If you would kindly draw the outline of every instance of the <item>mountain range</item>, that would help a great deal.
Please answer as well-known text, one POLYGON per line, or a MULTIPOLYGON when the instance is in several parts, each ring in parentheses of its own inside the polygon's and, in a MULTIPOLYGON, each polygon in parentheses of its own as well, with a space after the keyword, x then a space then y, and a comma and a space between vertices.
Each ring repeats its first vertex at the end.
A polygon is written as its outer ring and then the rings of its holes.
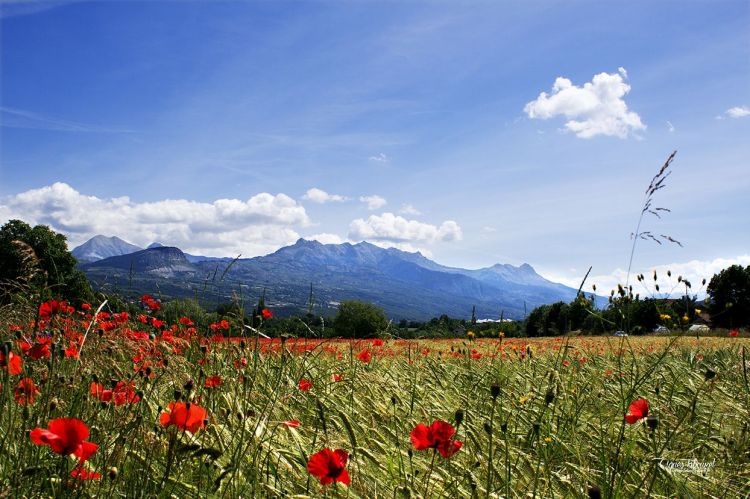
POLYGON ((366 242, 357 243, 327 244, 301 239, 268 255, 244 259, 205 257, 185 254, 180 249, 155 243, 143 250, 117 238, 97 236, 73 250, 81 268, 96 288, 135 294, 143 293, 160 294, 165 297, 194 297, 209 308, 238 297, 251 307, 264 292, 268 303, 280 316, 308 312, 311 290, 315 314, 332 315, 341 301, 355 299, 371 302, 383 307, 389 317, 396 319, 423 320, 444 314, 454 317, 469 317, 474 306, 478 318, 521 318, 536 306, 561 300, 571 301, 578 290, 544 279, 528 264, 517 266, 504 264, 473 270, 443 266, 418 253, 411 253, 392 248, 385 249, 366 242))

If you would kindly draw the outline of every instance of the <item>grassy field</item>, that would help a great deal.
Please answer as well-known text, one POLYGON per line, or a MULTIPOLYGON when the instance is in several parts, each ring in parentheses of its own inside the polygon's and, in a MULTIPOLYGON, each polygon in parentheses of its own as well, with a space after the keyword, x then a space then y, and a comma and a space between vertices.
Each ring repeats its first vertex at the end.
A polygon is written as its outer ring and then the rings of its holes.
POLYGON ((226 323, 199 332, 187 317, 174 324, 162 324, 148 313, 139 318, 51 305, 38 316, 7 308, 0 318, 3 338, 0 404, 0 498, 53 496, 188 497, 328 496, 333 497, 573 497, 577 496, 626 497, 738 497, 750 494, 750 389, 744 350, 750 345, 745 337, 666 337, 421 340, 270 340, 251 335, 241 340, 224 338, 226 323))

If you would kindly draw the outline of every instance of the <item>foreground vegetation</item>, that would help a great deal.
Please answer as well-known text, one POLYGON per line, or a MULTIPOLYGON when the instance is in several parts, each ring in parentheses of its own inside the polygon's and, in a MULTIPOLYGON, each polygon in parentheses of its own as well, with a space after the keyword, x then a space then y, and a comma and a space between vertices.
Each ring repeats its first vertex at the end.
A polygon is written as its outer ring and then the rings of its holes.
POLYGON ((2 339, 0 411, 0 493, 31 497, 69 495, 254 497, 283 495, 368 497, 575 496, 698 496, 737 497, 750 493, 750 390, 745 352, 748 342, 742 335, 719 338, 585 338, 424 340, 353 340, 265 339, 246 327, 246 338, 228 339, 232 326, 229 322, 198 329, 189 316, 166 322, 159 302, 144 297, 142 313, 136 316, 48 302, 38 308, 4 307, 0 316, 2 339))

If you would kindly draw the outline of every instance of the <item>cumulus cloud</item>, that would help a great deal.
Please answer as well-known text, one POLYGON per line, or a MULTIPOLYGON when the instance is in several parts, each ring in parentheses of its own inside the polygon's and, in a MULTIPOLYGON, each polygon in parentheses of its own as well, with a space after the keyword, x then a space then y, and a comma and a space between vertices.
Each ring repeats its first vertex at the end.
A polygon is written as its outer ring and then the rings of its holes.
POLYGON ((322 204, 328 202, 341 202, 346 201, 349 199, 345 196, 333 194, 330 194, 325 191, 318 188, 310 188, 302 198, 316 203, 322 204))
POLYGON ((445 221, 439 226, 403 218, 392 213, 385 213, 381 215, 372 215, 366 219, 357 219, 352 221, 349 228, 349 236, 350 240, 387 241, 394 243, 430 243, 444 241, 456 241, 462 239, 462 230, 455 221, 445 221))
POLYGON ((341 244, 345 242, 343 238, 336 234, 330 233, 320 233, 312 235, 308 236, 304 236, 306 240, 314 240, 319 242, 323 244, 341 244))
POLYGON ((376 195, 372 195, 368 196, 362 196, 359 198, 360 202, 365 203, 369 210, 375 210, 380 208, 386 205, 387 201, 383 197, 376 195))
POLYGON ((287 244, 292 244, 299 236, 293 227, 309 225, 309 219, 304 207, 285 194, 259 193, 244 201, 236 199, 221 199, 208 203, 179 199, 169 199, 153 202, 135 202, 127 197, 105 199, 81 194, 68 184, 57 183, 0 199, 0 220, 5 221, 16 217, 32 224, 44 224, 67 235, 71 247, 80 244, 96 234, 116 235, 135 244, 144 246, 154 241, 160 241, 167 245, 175 245, 188 252, 214 256, 224 256, 242 253, 244 257, 265 254, 287 244))
MULTIPOLYGON (((702 298, 705 294, 705 288, 701 289, 701 281, 705 278, 708 283, 713 275, 730 266, 736 264, 744 266, 750 265, 750 255, 741 255, 734 258, 719 258, 704 261, 698 260, 693 260, 686 262, 679 262, 642 269, 631 273, 631 283, 633 287, 634 293, 640 293, 643 298, 654 294, 658 297, 665 297, 671 292, 672 297, 681 296, 684 292, 684 287, 677 285, 677 277, 681 276, 691 282, 692 292, 702 298), (654 270, 656 270, 660 289, 659 293, 655 293, 653 277, 654 270), (642 272, 646 278, 644 283, 637 282, 635 275, 642 272), (667 270, 671 271, 671 279, 667 277, 667 270)), ((608 295, 611 290, 616 290, 618 284, 624 284, 627 277, 627 271, 619 268, 608 274, 588 276, 584 290, 588 293, 592 291, 591 284, 597 284, 597 294, 608 295)), ((561 276, 551 272, 539 271, 547 278, 555 282, 562 283, 577 289, 583 276, 561 276)))
POLYGON ((399 213, 406 215, 413 215, 411 216, 419 215, 422 213, 413 206, 414 205, 408 204, 403 204, 399 211, 399 213))
POLYGON ((383 153, 379 153, 378 155, 368 157, 369 161, 381 163, 389 163, 390 159, 387 155, 383 153))
POLYGON ((590 138, 600 135, 612 136, 626 138, 635 132, 646 129, 638 114, 629 110, 623 98, 632 89, 625 81, 627 74, 624 68, 619 68, 617 73, 609 74, 604 72, 594 76, 592 80, 579 87, 575 85, 568 78, 559 77, 555 80, 551 93, 541 92, 537 99, 526 104, 524 111, 531 119, 548 119, 558 116, 563 116, 568 119, 564 127, 580 138, 590 138))
POLYGON ((740 118, 750 116, 750 107, 746 106, 737 106, 729 109, 724 113, 731 118, 740 118))

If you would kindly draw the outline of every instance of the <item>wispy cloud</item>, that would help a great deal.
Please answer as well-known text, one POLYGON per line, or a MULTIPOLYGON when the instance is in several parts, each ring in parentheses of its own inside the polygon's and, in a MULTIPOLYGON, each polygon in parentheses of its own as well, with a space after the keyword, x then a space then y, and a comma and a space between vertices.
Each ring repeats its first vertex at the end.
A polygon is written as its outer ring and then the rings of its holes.
POLYGON ((386 205, 387 201, 383 197, 376 195, 371 195, 369 196, 362 196, 358 199, 366 205, 369 210, 375 210, 380 208, 386 205))
POLYGON ((737 106, 729 109, 724 113, 731 118, 740 118, 750 116, 750 106, 737 106))
POLYGON ((345 196, 334 194, 330 194, 325 191, 318 188, 310 188, 303 197, 303 199, 308 200, 312 202, 321 204, 329 202, 343 202, 348 200, 349 198, 345 196))
POLYGON ((368 157, 369 161, 381 163, 389 163, 390 159, 387 155, 383 153, 379 153, 379 154, 372 156, 368 157))
POLYGON ((422 214, 421 213, 421 212, 412 205, 410 204, 403 204, 398 212, 405 215, 409 215, 413 216, 422 214))
POLYGON ((66 5, 80 2, 85 0, 3 0, 0 3, 0 18, 6 18, 18 16, 37 14, 48 10, 66 5))
POLYGON ((110 127, 79 122, 64 119, 30 111, 5 107, 0 107, 0 126, 8 128, 16 128, 59 131, 64 132, 107 133, 135 133, 135 131, 123 128, 110 127))

